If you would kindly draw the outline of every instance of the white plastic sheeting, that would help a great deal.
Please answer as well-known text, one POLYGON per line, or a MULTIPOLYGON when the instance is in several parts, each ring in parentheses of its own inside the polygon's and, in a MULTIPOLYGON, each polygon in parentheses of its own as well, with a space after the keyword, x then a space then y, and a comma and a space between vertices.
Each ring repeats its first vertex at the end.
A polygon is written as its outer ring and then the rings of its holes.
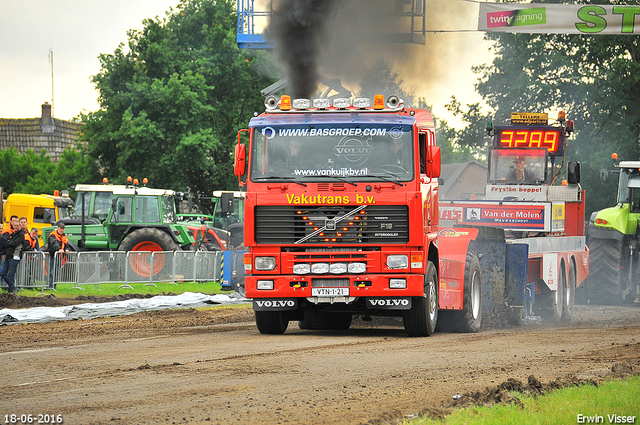
POLYGON ((157 296, 146 299, 133 299, 121 301, 104 303, 88 303, 70 306, 58 307, 36 307, 28 309, 0 309, 0 324, 38 323, 62 320, 87 319, 134 314, 143 311, 155 311, 169 309, 202 307, 216 305, 221 305, 245 303, 249 301, 236 293, 209 295, 198 293, 187 292, 176 296, 157 296))

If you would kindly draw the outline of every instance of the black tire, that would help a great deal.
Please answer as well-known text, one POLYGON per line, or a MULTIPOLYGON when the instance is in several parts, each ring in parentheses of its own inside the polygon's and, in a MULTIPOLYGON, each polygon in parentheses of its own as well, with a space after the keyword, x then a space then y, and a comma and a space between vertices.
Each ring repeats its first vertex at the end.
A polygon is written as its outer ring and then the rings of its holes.
POLYGON ((255 318, 258 329, 262 334, 271 334, 278 335, 282 334, 286 331, 289 322, 285 318, 283 312, 277 311, 274 312, 270 311, 255 311, 255 318))
POLYGON ((438 330, 463 333, 475 333, 479 331, 481 327, 482 315, 482 294, 480 266, 478 257, 474 252, 469 251, 466 258, 465 267, 463 297, 463 309, 452 311, 443 310, 439 312, 438 326, 438 330))
POLYGON ((619 305, 622 301, 622 294, 624 283, 622 271, 623 263, 623 241, 612 239, 604 239, 589 237, 589 261, 590 269, 587 290, 590 304, 619 305))
POLYGON ((333 312, 335 313, 322 312, 306 311, 304 320, 299 321, 298 324, 299 328, 305 330, 347 330, 351 326, 352 318, 352 314, 348 313, 343 313, 333 312))
MULTIPOLYGON (((146 228, 140 228, 133 231, 126 236, 119 245, 118 250, 121 251, 130 251, 134 250, 145 251, 148 249, 138 249, 145 246, 145 242, 149 246, 156 245, 162 251, 174 251, 180 249, 177 243, 173 240, 169 234, 159 229, 151 227, 146 228)), ((153 249, 148 250, 153 251, 153 249)))
MULTIPOLYGON (((123 238, 117 250, 126 252, 135 251, 175 251, 180 249, 177 243, 173 240, 169 234, 157 228, 150 227, 146 228, 140 228, 133 231, 123 238)), ((135 273, 144 277, 148 277, 151 271, 148 263, 148 259, 144 258, 131 257, 130 262, 135 273)), ((153 271, 154 276, 161 272, 164 266, 164 259, 161 255, 161 261, 154 262, 153 271)))
MULTIPOLYGON (((569 270, 567 278, 567 283, 565 287, 564 300, 562 315, 561 320, 566 323, 570 322, 573 317, 575 303, 576 289, 576 271, 574 263, 572 259, 569 262, 569 270)), ((562 270, 564 273, 564 266, 562 270)))
POLYGON ((436 268, 432 262, 428 261, 426 274, 424 278, 424 295, 421 297, 413 297, 411 309, 403 312, 403 321, 404 327, 408 335, 412 337, 419 337, 430 336, 435 330, 437 324, 438 312, 438 278, 436 268))

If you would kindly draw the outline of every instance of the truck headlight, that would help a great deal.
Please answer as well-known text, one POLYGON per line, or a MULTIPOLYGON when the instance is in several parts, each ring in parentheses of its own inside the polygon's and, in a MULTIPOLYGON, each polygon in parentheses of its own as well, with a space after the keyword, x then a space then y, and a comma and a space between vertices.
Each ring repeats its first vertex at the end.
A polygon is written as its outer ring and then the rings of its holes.
POLYGON ((365 273, 366 271, 366 263, 362 263, 358 262, 359 263, 349 263, 348 266, 348 272, 351 273, 365 273))
POLYGON ((257 283, 257 289, 260 290, 273 290, 274 288, 274 281, 272 280, 258 280, 257 283))
POLYGON ((393 278, 389 280, 389 288, 392 289, 406 289, 407 285, 407 283, 406 279, 402 278, 393 278))
POLYGON ((408 262, 408 256, 406 255, 389 255, 387 258, 387 267, 391 269, 403 269, 408 268, 409 263, 408 262))
POLYGON ((311 272, 314 274, 325 274, 329 272, 329 264, 327 263, 313 263, 311 266, 311 272))
POLYGON ((335 274, 343 274, 347 272, 347 264, 345 263, 334 263, 330 264, 330 273, 335 274))
POLYGON ((293 265, 293 273, 296 274, 306 274, 310 273, 311 269, 311 268, 310 264, 306 263, 299 263, 293 265))
POLYGON ((276 265, 275 257, 256 257, 254 261, 255 267, 256 270, 265 271, 274 270, 276 265))

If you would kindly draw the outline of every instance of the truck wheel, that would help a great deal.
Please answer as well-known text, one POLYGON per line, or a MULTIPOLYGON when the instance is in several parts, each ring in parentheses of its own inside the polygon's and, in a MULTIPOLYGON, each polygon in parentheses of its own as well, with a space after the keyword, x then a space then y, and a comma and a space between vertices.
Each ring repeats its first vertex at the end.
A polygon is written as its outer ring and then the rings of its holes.
POLYGON ((255 311, 255 318, 258 329, 262 334, 283 334, 286 330, 288 326, 288 320, 285 319, 283 312, 277 311, 255 311))
POLYGON ((474 333, 479 331, 481 326, 482 312, 482 300, 481 277, 480 266, 478 256, 470 250, 467 255, 465 266, 463 298, 463 309, 454 311, 448 310, 439 311, 438 329, 446 331, 465 333, 474 333))
POLYGON ((299 321, 298 325, 300 329, 307 330, 347 330, 351 326, 352 318, 352 314, 348 313, 330 313, 324 312, 306 311, 304 320, 299 321))
MULTIPOLYGON (((566 284, 566 280, 564 272, 564 264, 559 271, 559 277, 556 291, 549 291, 544 294, 541 301, 542 305, 544 318, 548 319, 553 323, 557 323, 561 320, 563 312, 563 306, 565 302, 564 295, 564 291, 566 284)), ((544 281, 539 284, 545 285, 544 281)))
MULTIPOLYGON (((152 252, 163 251, 174 251, 179 249, 178 246, 168 234, 157 228, 139 228, 130 233, 123 239, 118 248, 119 251, 148 251, 152 252)), ((135 273, 143 277, 149 277, 151 270, 149 254, 142 254, 130 256, 130 265, 135 273)), ((153 276, 157 275, 164 267, 164 256, 154 257, 153 270, 153 276)))
MULTIPOLYGON (((576 288, 576 272, 573 260, 569 260, 569 267, 568 282, 565 287, 564 302, 562 314, 562 321, 566 323, 571 321, 573 316, 575 302, 576 288)), ((564 267, 562 269, 564 272, 564 267)))
POLYGON ((617 305, 621 303, 622 299, 623 277, 621 272, 622 268, 622 259, 623 241, 612 239, 604 239, 589 237, 589 244, 590 253, 589 264, 590 268, 587 288, 590 303, 594 304, 617 305))
POLYGON ((411 309, 403 312, 403 321, 405 330, 409 336, 430 336, 434 331, 436 327, 438 315, 438 278, 436 268, 432 262, 428 260, 427 267, 427 272, 425 276, 424 293, 423 297, 414 297, 411 309))

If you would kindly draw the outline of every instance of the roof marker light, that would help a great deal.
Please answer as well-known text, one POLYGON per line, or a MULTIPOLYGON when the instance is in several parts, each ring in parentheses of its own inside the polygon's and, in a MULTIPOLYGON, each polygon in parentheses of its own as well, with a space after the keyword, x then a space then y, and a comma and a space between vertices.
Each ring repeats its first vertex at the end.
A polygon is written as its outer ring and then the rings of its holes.
POLYGON ((288 95, 283 95, 280 100, 280 110, 287 111, 291 110, 291 97, 288 95))
POLYGON ((376 110, 380 110, 384 109, 384 96, 379 94, 374 96, 374 109, 376 110))

